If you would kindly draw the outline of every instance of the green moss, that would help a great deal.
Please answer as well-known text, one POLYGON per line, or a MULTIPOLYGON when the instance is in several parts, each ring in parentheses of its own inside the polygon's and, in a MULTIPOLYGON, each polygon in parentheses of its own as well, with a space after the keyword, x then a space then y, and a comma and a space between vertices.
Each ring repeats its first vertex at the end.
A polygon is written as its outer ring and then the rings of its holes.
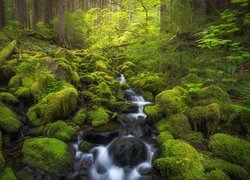
POLYGON ((182 138, 191 144, 193 146, 198 147, 199 145, 203 145, 201 144, 205 141, 204 140, 203 136, 201 132, 191 132, 187 134, 182 138))
POLYGON ((20 121, 17 119, 17 115, 7 107, 3 105, 0 101, 0 127, 9 133, 16 132, 18 131, 21 125, 20 121))
POLYGON ((195 84, 202 83, 202 79, 195 74, 189 74, 185 76, 186 77, 181 78, 181 84, 184 85, 191 84, 195 84))
POLYGON ((35 180, 35 179, 30 171, 29 173, 28 170, 20 170, 22 171, 18 171, 16 174, 17 179, 20 180, 35 180))
POLYGON ((162 158, 155 160, 154 163, 156 168, 159 169, 162 175, 169 178, 170 179, 205 179, 203 171, 203 167, 201 163, 201 157, 199 154, 193 147, 186 143, 182 141, 178 140, 168 140, 163 144, 162 151, 162 158))
POLYGON ((16 180, 17 179, 12 169, 10 168, 6 168, 1 172, 0 173, 0 179, 3 180, 16 180))
POLYGON ((215 102, 220 104, 221 103, 226 103, 230 102, 230 99, 228 94, 221 88, 218 86, 212 85, 201 89, 198 94, 199 101, 197 102, 201 105, 207 105, 215 102))
POLYGON ((152 102, 154 101, 154 97, 152 93, 148 91, 143 91, 142 95, 145 100, 145 101, 152 102))
POLYGON ((184 112, 187 107, 185 102, 186 94, 187 96, 187 91, 184 89, 180 87, 176 87, 171 90, 166 90, 157 95, 155 99, 157 105, 158 105, 160 112, 162 112, 167 116, 169 116, 178 113, 184 112))
POLYGON ((68 150, 68 146, 66 144, 59 140, 52 138, 32 138, 30 139, 29 139, 24 142, 22 150, 23 154, 23 159, 25 163, 35 168, 37 168, 43 171, 51 173, 56 176, 60 176, 61 174, 66 172, 68 171, 71 164, 71 156, 68 150))
POLYGON ((230 180, 230 179, 223 171, 219 170, 212 170, 211 172, 207 173, 207 180, 230 180))
POLYGON ((156 122, 161 118, 160 107, 157 105, 153 105, 155 106, 146 106, 144 110, 147 115, 147 121, 151 123, 152 124, 156 122))
POLYGON ((82 125, 86 120, 87 116, 87 110, 84 108, 80 108, 82 109, 79 109, 73 118, 72 121, 73 122, 78 125, 82 125))
POLYGON ((16 42, 17 43, 15 39, 14 41, 13 41, 1 51, 0 52, 0 62, 3 61, 11 55, 13 51, 16 46, 16 42))
POLYGON ((220 159, 210 159, 212 160, 207 160, 203 162, 204 168, 206 172, 209 172, 213 170, 220 170, 224 172, 227 175, 233 179, 246 180, 248 179, 248 172, 242 167, 228 162, 220 159))
POLYGON ((1 150, 0 152, 0 170, 2 170, 5 164, 5 161, 4 156, 1 150))
POLYGON ((169 131, 171 130, 171 127, 168 119, 164 118, 159 121, 154 125, 156 128, 158 132, 169 131))
POLYGON ((91 147, 90 143, 89 143, 86 141, 82 141, 79 146, 79 150, 83 152, 88 152, 89 151, 91 147))
POLYGON ((5 102, 10 104, 14 104, 19 103, 19 100, 12 94, 7 92, 4 92, 0 93, 0 101, 5 102))
POLYGON ((93 127, 99 127, 97 126, 105 125, 109 120, 109 116, 105 110, 105 109, 101 107, 97 107, 96 109, 88 112, 88 118, 90 121, 93 127))
POLYGON ((38 126, 45 123, 56 119, 60 119, 68 116, 73 112, 74 112, 76 108, 77 98, 78 94, 76 89, 72 86, 69 84, 65 84, 62 90, 52 93, 49 94, 38 103, 34 106, 30 108, 27 114, 27 115, 29 119, 34 125, 38 126))
POLYGON ((157 137, 157 142, 160 144, 162 144, 168 140, 173 139, 173 137, 171 133, 167 131, 163 131, 165 132, 161 132, 157 137))
POLYGON ((169 118, 170 130, 170 131, 175 138, 181 138, 183 137, 190 132, 191 132, 191 126, 187 117, 183 114, 175 114, 177 115, 173 115, 169 118))
POLYGON ((210 140, 208 146, 214 156, 225 160, 242 166, 246 168, 246 169, 250 169, 250 142, 230 135, 218 133, 210 137, 210 140))
POLYGON ((2 132, 0 130, 0 153, 3 149, 2 150, 3 147, 3 141, 2 132))
POLYGON ((61 121, 57 121, 53 123, 48 123, 45 128, 43 132, 44 135, 46 136, 55 138, 65 142, 71 141, 69 140, 76 134, 76 130, 72 127, 66 124, 65 122, 61 121))
POLYGON ((193 127, 194 131, 201 130, 202 130, 202 127, 206 126, 206 133, 209 134, 213 134, 217 129, 219 125, 219 123, 221 119, 222 111, 220 105, 216 103, 214 103, 207 106, 200 106, 194 107, 188 110, 186 113, 188 116, 193 127))
POLYGON ((97 61, 95 63, 95 69, 98 71, 103 71, 107 70, 108 67, 107 66, 106 62, 105 62, 101 60, 97 61))

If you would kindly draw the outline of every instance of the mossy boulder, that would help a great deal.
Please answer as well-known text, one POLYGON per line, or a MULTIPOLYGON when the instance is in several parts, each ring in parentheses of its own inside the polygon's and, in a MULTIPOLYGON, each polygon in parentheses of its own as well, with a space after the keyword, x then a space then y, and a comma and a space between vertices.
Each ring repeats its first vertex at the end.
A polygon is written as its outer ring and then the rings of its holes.
POLYGON ((219 126, 220 121, 222 118, 222 110, 220 105, 216 103, 212 103, 207 106, 199 106, 191 108, 190 109, 186 111, 186 113, 189 118, 191 123, 194 130, 194 131, 201 130, 199 131, 204 131, 208 134, 212 134, 216 131, 219 126))
POLYGON ((188 142, 190 144, 195 147, 198 147, 203 144, 204 140, 203 135, 201 132, 191 132, 187 134, 186 133, 184 137, 181 137, 188 142))
POLYGON ((107 66, 106 62, 105 62, 101 60, 97 61, 95 63, 95 69, 98 71, 103 71, 107 70, 108 66, 107 66))
POLYGON ((88 152, 91 148, 91 147, 90 143, 86 141, 82 141, 79 146, 79 150, 83 152, 88 152))
POLYGON ((0 179, 3 180, 16 180, 17 179, 12 169, 10 168, 5 168, 4 170, 0 172, 0 179))
POLYGON ((147 121, 152 124, 160 120, 161 116, 162 118, 162 113, 160 112, 160 108, 157 104, 153 106, 146 106, 144 109, 145 112, 147 116, 147 121))
POLYGON ((157 137, 157 142, 162 145, 162 144, 171 139, 174 139, 173 135, 169 132, 167 131, 163 131, 165 132, 161 132, 157 137))
POLYGON ((191 84, 195 84, 202 83, 202 79, 195 74, 189 74, 181 78, 181 84, 184 85, 191 84))
POLYGON ((78 125, 81 125, 86 121, 87 117, 87 110, 84 108, 80 108, 82 109, 79 109, 73 118, 72 121, 73 122, 78 125))
POLYGON ((160 170, 160 173, 164 176, 169 179, 205 179, 205 175, 203 171, 203 167, 201 161, 202 159, 198 152, 191 146, 183 141, 179 140, 168 140, 163 144, 162 149, 162 158, 156 159, 154 162, 155 167, 160 170))
POLYGON ((107 123, 109 120, 109 116, 105 109, 101 107, 96 107, 95 109, 88 112, 88 118, 90 121, 93 127, 96 127, 107 124, 107 123))
POLYGON ((8 84, 9 80, 15 75, 14 67, 10 65, 4 64, 5 65, 1 65, 0 68, 0 84, 4 84, 4 85, 8 84))
POLYGON ((61 175, 69 170, 72 164, 72 156, 69 152, 67 144, 61 141, 54 138, 32 138, 30 139, 29 139, 24 142, 22 150, 23 154, 23 160, 24 162, 32 167, 37 168, 43 171, 48 172, 56 176, 60 176, 61 175))
POLYGON ((199 105, 208 105, 212 103, 217 103, 221 104, 230 102, 230 98, 227 92, 225 92, 221 87, 214 85, 210 85, 212 86, 205 87, 201 89, 198 93, 198 101, 199 105))
POLYGON ((68 84, 66 84, 62 90, 55 92, 49 94, 34 106, 29 109, 27 115, 32 124, 38 126, 54 120, 64 118, 68 116, 73 112, 74 112, 76 108, 77 98, 78 94, 76 89, 72 86, 68 84))
POLYGON ((13 133, 18 131, 21 125, 21 123, 18 119, 16 114, 10 109, 2 103, 0 101, 0 128, 4 130, 9 133, 13 133))
POLYGON ((52 137, 60 140, 66 142, 70 141, 72 137, 76 134, 76 130, 72 127, 66 124, 65 122, 61 121, 57 121, 53 123, 48 123, 45 128, 43 132, 44 135, 48 137, 52 137))
POLYGON ((0 93, 0 101, 6 103, 11 104, 15 104, 19 103, 19 100, 12 94, 7 92, 4 92, 0 93))
POLYGON ((213 170, 206 174, 207 178, 207 180, 230 180, 229 176, 226 175, 223 171, 219 170, 215 169, 217 170, 213 170))
POLYGON ((243 180, 247 180, 248 178, 248 172, 242 167, 231 163, 220 159, 210 159, 203 162, 203 163, 205 171, 208 172, 215 170, 221 170, 223 172, 232 179, 243 180))
POLYGON ((152 93, 148 91, 143 91, 142 95, 145 100, 145 101, 152 102, 154 101, 154 97, 152 93))
POLYGON ((0 51, 0 62, 3 61, 10 56, 15 48, 17 43, 16 40, 13 40, 12 42, 8 44, 5 48, 0 51))
POLYGON ((163 118, 155 124, 154 125, 158 132, 162 132, 171 130, 171 125, 170 127, 169 119, 167 118, 163 118))
POLYGON ((213 154, 214 156, 239 165, 249 170, 250 168, 250 142, 227 134, 223 134, 219 133, 210 137, 209 143, 208 145, 209 149, 213 154))
POLYGON ((169 116, 175 114, 184 112, 187 107, 186 102, 185 104, 185 99, 188 92, 184 89, 180 87, 177 86, 171 90, 166 90, 158 94, 155 99, 156 105, 158 105, 159 109, 159 113, 160 112, 164 113, 165 116, 169 116))
POLYGON ((190 133, 192 129, 187 116, 183 114, 176 114, 169 117, 169 119, 170 131, 175 138, 181 138, 185 136, 186 134, 190 133))

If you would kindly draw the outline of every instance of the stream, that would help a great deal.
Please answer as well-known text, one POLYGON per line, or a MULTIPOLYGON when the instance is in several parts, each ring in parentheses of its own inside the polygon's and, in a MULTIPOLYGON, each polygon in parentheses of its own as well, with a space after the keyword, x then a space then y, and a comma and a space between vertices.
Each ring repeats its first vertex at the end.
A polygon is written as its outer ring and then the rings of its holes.
MULTIPOLYGON (((144 112, 144 106, 151 104, 151 102, 146 102, 142 96, 138 95, 131 89, 127 89, 125 93, 127 94, 126 101, 137 105, 138 109, 137 112, 132 112, 120 115, 131 120, 131 121, 121 124, 117 132, 105 132, 98 134, 99 140, 96 139, 83 132, 78 132, 78 140, 73 145, 76 152, 75 157, 74 172, 70 173, 67 177, 68 180, 80 179, 93 180, 128 180, 151 179, 153 170, 152 163, 153 157, 156 151, 155 132, 146 122, 147 115, 144 112), (78 149, 82 141, 87 139, 91 141, 92 147, 86 154, 78 149)), ((116 79, 122 84, 126 82, 124 75, 122 75, 116 79)))

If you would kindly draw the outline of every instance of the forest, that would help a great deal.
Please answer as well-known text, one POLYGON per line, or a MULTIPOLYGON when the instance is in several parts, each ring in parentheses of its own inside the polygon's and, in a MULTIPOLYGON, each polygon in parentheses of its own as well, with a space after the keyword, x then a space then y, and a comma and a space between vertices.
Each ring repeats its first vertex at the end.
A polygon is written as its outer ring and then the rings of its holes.
POLYGON ((0 180, 217 180, 249 180, 250 174, 250 13, 250 0, 0 0, 0 180))

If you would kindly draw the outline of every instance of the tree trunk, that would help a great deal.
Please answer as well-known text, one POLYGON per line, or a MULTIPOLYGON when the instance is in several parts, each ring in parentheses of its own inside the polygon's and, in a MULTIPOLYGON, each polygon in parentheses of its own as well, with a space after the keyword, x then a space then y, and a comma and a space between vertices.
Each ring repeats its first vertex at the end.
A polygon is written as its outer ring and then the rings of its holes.
POLYGON ((75 12, 78 8, 79 10, 79 4, 80 4, 79 0, 72 0, 72 10, 75 12))
POLYGON ((33 5, 33 28, 35 29, 36 28, 36 24, 38 23, 40 19, 39 12, 39 0, 34 0, 33 5))
POLYGON ((20 25, 22 25, 25 29, 27 26, 27 6, 26 2, 27 4, 26 0, 17 0, 15 1, 16 3, 16 10, 17 20, 19 21, 20 25))
POLYGON ((66 35, 65 19, 65 12, 67 8, 67 1, 65 0, 59 0, 59 21, 58 25, 59 24, 58 28, 59 28, 58 32, 59 44, 62 45, 65 43, 66 35))
POLYGON ((165 0, 161 0, 160 13, 160 33, 166 33, 167 29, 167 7, 166 2, 165 0))
POLYGON ((46 24, 49 24, 53 17, 53 0, 46 0, 45 3, 45 9, 44 20, 46 24))
POLYGON ((0 29, 4 27, 5 25, 5 5, 4 0, 0 0, 0 29))

